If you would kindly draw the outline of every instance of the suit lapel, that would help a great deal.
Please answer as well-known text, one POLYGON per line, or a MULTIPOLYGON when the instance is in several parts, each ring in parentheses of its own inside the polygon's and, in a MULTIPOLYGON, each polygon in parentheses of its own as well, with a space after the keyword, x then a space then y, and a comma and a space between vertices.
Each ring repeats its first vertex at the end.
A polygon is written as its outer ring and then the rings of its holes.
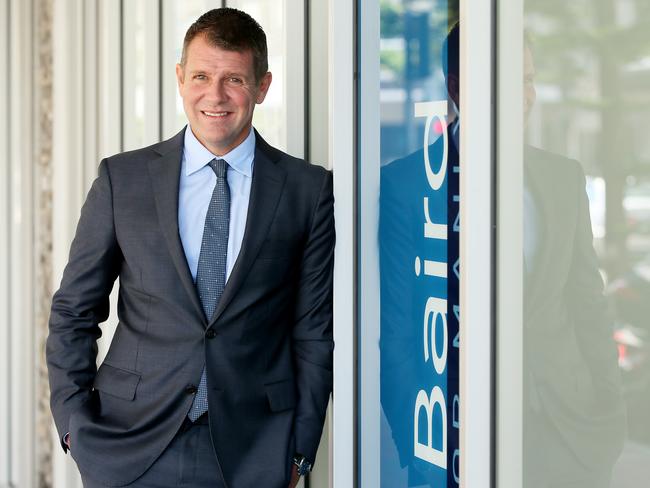
POLYGON ((162 231, 174 265, 194 307, 203 320, 204 315, 187 262, 179 233, 178 222, 178 206, 180 175, 184 135, 183 130, 173 138, 160 144, 155 150, 162 156, 149 162, 149 170, 152 181, 160 226, 162 231))
POLYGON ((252 183, 246 224, 241 249, 230 276, 212 318, 209 322, 209 326, 213 325, 230 302, 242 284, 266 237, 276 212, 277 206, 281 196, 285 181, 286 175, 285 171, 276 164, 282 153, 269 146, 256 131, 256 145, 252 183))

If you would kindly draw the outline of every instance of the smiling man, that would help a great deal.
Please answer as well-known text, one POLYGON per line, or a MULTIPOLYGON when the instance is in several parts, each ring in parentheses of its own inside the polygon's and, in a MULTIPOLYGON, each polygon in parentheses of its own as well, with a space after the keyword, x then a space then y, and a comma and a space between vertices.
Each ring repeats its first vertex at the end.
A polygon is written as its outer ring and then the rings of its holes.
POLYGON ((291 487, 310 469, 316 454, 332 384, 332 275, 334 238, 332 173, 270 147, 251 126, 255 105, 263 102, 272 80, 268 67, 265 34, 253 18, 238 10, 225 8, 208 11, 188 29, 176 75, 189 125, 171 139, 149 147, 104 159, 83 208, 61 285, 53 299, 47 348, 52 410, 63 447, 77 462, 85 487, 125 486, 140 487, 291 487), (96 369, 96 340, 102 334, 98 325, 108 317, 110 291, 119 277, 118 327, 104 362, 96 369))

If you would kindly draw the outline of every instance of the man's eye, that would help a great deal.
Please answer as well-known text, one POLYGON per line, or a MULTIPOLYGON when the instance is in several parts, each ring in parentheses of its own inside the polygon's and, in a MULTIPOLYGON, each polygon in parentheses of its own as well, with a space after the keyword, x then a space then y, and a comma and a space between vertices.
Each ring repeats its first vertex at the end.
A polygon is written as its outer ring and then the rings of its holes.
POLYGON ((199 80, 204 80, 208 78, 205 75, 201 74, 196 74, 198 75, 194 75, 194 79, 199 80))
POLYGON ((238 84, 242 84, 243 82, 243 80, 239 78, 235 77, 230 77, 229 80, 231 83, 238 84))

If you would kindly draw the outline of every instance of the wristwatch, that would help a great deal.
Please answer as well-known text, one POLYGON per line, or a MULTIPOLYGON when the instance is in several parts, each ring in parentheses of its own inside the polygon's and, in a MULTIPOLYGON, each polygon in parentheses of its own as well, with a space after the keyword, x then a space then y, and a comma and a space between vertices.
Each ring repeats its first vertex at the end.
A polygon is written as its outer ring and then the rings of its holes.
POLYGON ((308 461, 306 457, 300 454, 296 454, 293 458, 293 462, 297 467, 297 471, 299 476, 303 476, 310 472, 312 468, 312 465, 310 461, 308 461))

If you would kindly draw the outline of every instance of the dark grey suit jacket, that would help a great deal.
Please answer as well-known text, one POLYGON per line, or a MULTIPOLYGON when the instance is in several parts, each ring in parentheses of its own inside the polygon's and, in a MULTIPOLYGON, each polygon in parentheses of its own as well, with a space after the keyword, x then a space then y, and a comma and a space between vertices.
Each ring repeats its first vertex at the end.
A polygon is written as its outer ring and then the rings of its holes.
POLYGON ((104 159, 84 205, 61 285, 53 299, 47 350, 53 416, 60 436, 71 433, 71 453, 83 473, 111 486, 127 485, 141 475, 168 445, 187 415, 204 363, 207 368, 210 427, 214 446, 227 485, 231 488, 256 486, 283 487, 289 483, 292 456, 297 451, 313 461, 319 442, 332 383, 332 277, 334 238, 332 173, 272 148, 258 134, 248 215, 241 251, 212 319, 206 320, 187 264, 178 231, 178 191, 184 131, 168 141, 104 159), (110 291, 117 277, 120 283, 118 308, 119 324, 104 363, 96 370, 96 339, 102 334, 98 325, 108 317, 110 291))

